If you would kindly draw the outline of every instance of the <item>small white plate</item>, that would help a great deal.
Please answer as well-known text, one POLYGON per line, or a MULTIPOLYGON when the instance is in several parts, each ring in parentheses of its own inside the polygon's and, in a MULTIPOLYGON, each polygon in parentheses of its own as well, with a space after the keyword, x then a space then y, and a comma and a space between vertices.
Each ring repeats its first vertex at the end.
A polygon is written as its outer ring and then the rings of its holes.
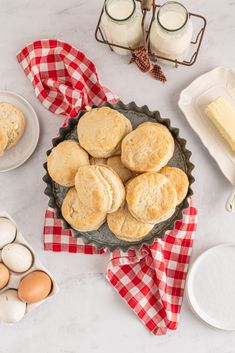
POLYGON ((0 172, 5 172, 16 168, 23 164, 33 153, 37 145, 39 137, 39 124, 38 119, 36 113, 31 105, 22 97, 13 92, 9 91, 0 91, 0 102, 6 102, 10 103, 14 105, 21 110, 25 117, 26 121, 25 131, 18 144, 12 148, 6 151, 0 159, 0 172))
POLYGON ((231 69, 219 67, 199 77, 195 80, 185 89, 181 92, 178 104, 185 116, 191 126, 199 136, 201 140, 208 150, 211 155, 216 161, 224 174, 230 182, 231 184, 235 186, 235 153, 232 152, 229 146, 205 114, 205 108, 210 102, 219 96, 223 96, 235 109, 235 72, 231 69))
POLYGON ((203 321, 216 328, 224 330, 235 330, 235 243, 233 244, 224 244, 211 248, 200 255, 192 265, 188 274, 186 290, 189 303, 194 311, 203 321))

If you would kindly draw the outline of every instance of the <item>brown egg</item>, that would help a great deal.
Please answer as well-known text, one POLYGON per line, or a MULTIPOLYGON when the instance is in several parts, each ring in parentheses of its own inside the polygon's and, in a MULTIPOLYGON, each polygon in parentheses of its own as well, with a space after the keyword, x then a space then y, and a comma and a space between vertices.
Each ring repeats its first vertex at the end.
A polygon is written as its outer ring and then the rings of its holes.
POLYGON ((10 274, 8 269, 4 264, 0 263, 0 289, 4 288, 7 284, 9 280, 10 274))
POLYGON ((33 271, 35 272, 31 272, 22 279, 19 284, 18 291, 18 296, 21 301, 28 303, 34 303, 40 301, 44 299, 48 296, 50 292, 52 287, 52 283, 51 279, 45 272, 39 271, 33 271))

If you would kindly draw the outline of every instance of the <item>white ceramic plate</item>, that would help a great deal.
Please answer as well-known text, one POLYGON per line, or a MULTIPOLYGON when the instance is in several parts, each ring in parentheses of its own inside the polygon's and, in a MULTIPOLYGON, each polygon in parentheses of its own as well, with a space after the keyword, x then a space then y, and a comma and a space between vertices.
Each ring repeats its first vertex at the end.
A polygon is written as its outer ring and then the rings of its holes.
POLYGON ((181 92, 178 104, 180 108, 183 112, 192 128, 196 131, 204 145, 205 145, 211 155, 217 162, 222 171, 232 185, 235 185, 235 155, 231 150, 228 144, 221 136, 213 124, 207 117, 204 111, 207 105, 213 100, 219 96, 224 96, 235 109, 235 72, 229 68, 219 67, 199 77, 194 81, 185 89, 181 92))
POLYGON ((187 280, 186 292, 188 297, 188 300, 194 312, 204 321, 210 325, 223 330, 235 330, 235 243, 233 244, 224 244, 211 248, 200 255, 193 264, 190 269, 187 280))
POLYGON ((22 97, 13 92, 7 91, 0 91, 0 102, 6 102, 14 104, 18 108, 22 111, 26 119, 26 125, 24 133, 20 140, 18 144, 12 148, 6 151, 0 159, 0 172, 5 172, 13 169, 21 165, 31 156, 35 149, 37 145, 39 137, 39 124, 38 119, 36 113, 30 104, 22 97))

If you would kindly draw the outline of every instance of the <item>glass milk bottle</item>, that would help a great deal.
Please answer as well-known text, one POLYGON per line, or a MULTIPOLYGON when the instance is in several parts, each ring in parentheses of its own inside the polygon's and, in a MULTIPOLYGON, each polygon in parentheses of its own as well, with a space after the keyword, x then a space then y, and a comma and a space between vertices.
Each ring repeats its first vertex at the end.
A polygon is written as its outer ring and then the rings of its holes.
MULTIPOLYGON (((193 30, 193 26, 189 14, 187 10, 182 4, 172 1, 167 2, 158 9, 156 17, 152 24, 150 34, 150 43, 151 51, 159 56, 166 57, 173 60, 182 61, 185 59, 190 43, 192 39, 193 30)), ((170 62, 164 61, 165 64, 170 62)))
MULTIPOLYGON (((101 21, 101 25, 106 37, 107 41, 112 43, 131 48, 135 48, 143 44, 143 36, 141 24, 142 20, 142 13, 138 7, 135 0, 106 0, 104 6, 104 10, 101 21)), ((126 55, 130 53, 129 50, 116 47, 111 47, 115 52, 121 55, 126 55)))

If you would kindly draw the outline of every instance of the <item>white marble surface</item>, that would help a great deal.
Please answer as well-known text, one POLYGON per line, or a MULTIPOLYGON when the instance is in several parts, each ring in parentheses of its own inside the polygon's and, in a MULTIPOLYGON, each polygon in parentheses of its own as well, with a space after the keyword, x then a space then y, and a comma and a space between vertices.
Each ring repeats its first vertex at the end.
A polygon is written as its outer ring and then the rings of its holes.
POLYGON ((56 135, 63 118, 53 115, 44 109, 35 96, 32 88, 15 59, 15 54, 27 43, 40 38, 58 38, 68 42, 82 50, 95 62, 102 81, 122 98, 123 102, 136 101, 138 105, 146 104, 152 109, 159 109, 163 116, 171 117, 173 124, 181 128, 181 133, 188 141, 188 147, 193 151, 193 160, 196 166, 194 174, 196 179, 194 200, 199 209, 199 226, 193 252, 193 259, 208 247, 224 242, 234 242, 235 230, 235 216, 225 212, 224 204, 231 187, 196 135, 189 126, 177 106, 179 92, 197 76, 219 65, 234 67, 235 49, 234 45, 235 25, 235 0, 196 1, 184 0, 184 4, 193 12, 201 13, 208 18, 208 26, 198 62, 193 67, 167 68, 168 82, 164 85, 153 80, 127 64, 127 58, 120 57, 109 52, 108 48, 95 42, 94 31, 98 15, 102 5, 102 0, 40 0, 0 0, 0 89, 12 90, 24 96, 34 107, 39 116, 41 131, 40 141, 34 154, 24 165, 13 171, 0 175, 0 208, 9 212, 18 223, 25 237, 38 252, 42 261, 54 275, 60 285, 61 291, 57 296, 40 307, 18 324, 10 328, 0 325, 0 353, 39 352, 73 353, 82 352, 106 353, 131 352, 139 353, 160 351, 166 353, 173 351, 211 353, 234 353, 235 337, 233 333, 219 331, 206 326, 193 315, 185 299, 182 310, 180 324, 178 330, 163 337, 155 337, 151 335, 106 282, 104 276, 107 260, 107 256, 92 256, 75 254, 44 252, 42 245, 42 232, 44 211, 48 200, 43 193, 45 186, 41 179, 44 173, 42 164, 45 160, 45 152, 51 145, 51 138, 56 135))

